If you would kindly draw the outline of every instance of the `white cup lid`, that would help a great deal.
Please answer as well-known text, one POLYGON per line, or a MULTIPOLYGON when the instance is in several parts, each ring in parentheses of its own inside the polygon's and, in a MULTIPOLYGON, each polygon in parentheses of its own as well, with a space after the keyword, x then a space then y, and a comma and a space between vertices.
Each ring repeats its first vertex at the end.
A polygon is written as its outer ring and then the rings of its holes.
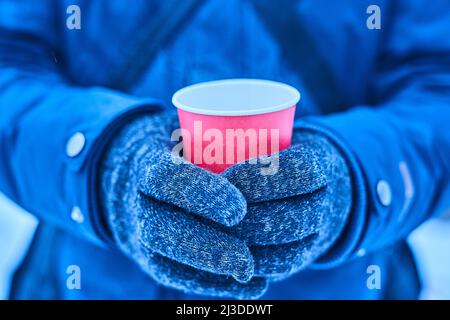
POLYGON ((300 99, 300 93, 294 87, 278 82, 268 80, 252 79, 229 79, 215 81, 205 82, 189 86, 177 91, 172 98, 172 103, 178 108, 193 113, 209 115, 236 116, 261 114, 273 112, 285 109, 296 105, 300 99))

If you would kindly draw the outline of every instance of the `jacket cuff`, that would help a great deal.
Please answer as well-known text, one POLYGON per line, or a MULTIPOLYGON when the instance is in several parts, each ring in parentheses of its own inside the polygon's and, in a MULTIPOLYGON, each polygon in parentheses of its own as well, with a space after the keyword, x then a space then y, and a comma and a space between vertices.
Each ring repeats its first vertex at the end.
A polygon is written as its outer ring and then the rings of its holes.
POLYGON ((139 100, 115 94, 108 97, 108 104, 101 107, 109 110, 105 112, 98 111, 85 107, 87 113, 92 113, 92 119, 78 124, 72 131, 67 139, 65 160, 67 164, 66 187, 73 192, 68 193, 67 203, 70 207, 70 216, 72 227, 75 232, 99 245, 108 247, 113 245, 114 241, 102 210, 99 192, 99 175, 100 161, 105 149, 116 132, 123 126, 142 114, 146 114, 162 110, 157 100, 139 100), (80 135, 84 137, 83 147, 80 153, 73 157, 68 154, 73 139, 80 135))
POLYGON ((352 183, 353 201, 351 211, 347 219, 346 225, 340 236, 329 250, 315 261, 309 267, 313 269, 322 269, 331 268, 340 264, 347 260, 357 256, 358 246, 361 240, 367 219, 367 210, 366 185, 362 170, 357 158, 341 136, 330 126, 318 119, 312 118, 307 118, 296 121, 294 125, 295 129, 311 131, 323 135, 333 143, 341 153, 345 159, 349 168, 352 183))

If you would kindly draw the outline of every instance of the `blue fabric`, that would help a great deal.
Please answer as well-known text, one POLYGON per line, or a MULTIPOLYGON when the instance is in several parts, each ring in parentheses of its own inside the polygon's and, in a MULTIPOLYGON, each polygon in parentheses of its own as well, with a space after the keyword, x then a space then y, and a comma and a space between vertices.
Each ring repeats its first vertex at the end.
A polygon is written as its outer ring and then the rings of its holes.
MULTIPOLYGON (((317 104, 313 95, 303 87, 316 74, 303 74, 291 68, 283 57, 283 51, 259 18, 248 1, 207 1, 190 20, 157 55, 144 73, 126 94, 108 89, 111 76, 126 58, 129 50, 151 25, 153 15, 157 15, 164 1, 138 1, 132 6, 122 1, 0 1, 0 189, 14 201, 37 216, 47 228, 53 229, 52 237, 36 243, 21 273, 29 281, 27 286, 17 286, 16 297, 45 297, 49 287, 57 298, 94 297, 187 297, 166 289, 155 290, 156 284, 147 278, 114 249, 110 243, 99 213, 99 204, 94 188, 98 159, 113 132, 138 114, 170 106, 170 96, 177 89, 192 82, 231 77, 258 77, 284 81, 297 87, 303 93, 297 116, 310 115, 310 118, 297 118, 300 127, 313 128, 334 141, 349 161, 354 184, 354 205, 346 227, 337 244, 314 266, 322 270, 307 270, 270 288, 265 297, 315 298, 324 297, 381 298, 394 291, 387 284, 380 291, 366 288, 367 264, 377 263, 386 275, 413 268, 411 259, 389 264, 389 247, 427 219, 440 214, 450 206, 450 135, 447 124, 450 114, 450 6, 447 0, 434 1, 432 7, 425 0, 403 1, 378 1, 382 14, 382 30, 369 30, 365 27, 366 9, 373 1, 295 1, 294 12, 309 27, 305 29, 315 40, 325 66, 329 69, 344 97, 346 110, 339 114, 319 116, 328 113, 328 106, 317 104), (86 288, 71 292, 65 286, 65 267, 71 264, 81 265, 86 288), (78 157, 70 158, 65 155, 65 143, 75 131, 82 131, 87 136, 87 145, 78 157), (70 30, 65 27, 66 6, 77 3, 82 11, 82 30, 70 30), (392 203, 385 207, 379 202, 376 187, 380 179, 386 180, 392 189, 392 203), (80 206, 86 218, 82 225, 70 220, 71 207, 80 206), (52 248, 47 270, 52 276, 42 277, 42 258, 52 248), (362 258, 357 257, 363 250, 369 254, 362 258), (340 279, 348 280, 343 287, 340 279), (309 288, 307 293, 298 288, 309 288)), ((394 297, 405 296, 417 289, 410 280, 394 297)), ((406 248, 395 246, 397 252, 405 252, 406 248)))

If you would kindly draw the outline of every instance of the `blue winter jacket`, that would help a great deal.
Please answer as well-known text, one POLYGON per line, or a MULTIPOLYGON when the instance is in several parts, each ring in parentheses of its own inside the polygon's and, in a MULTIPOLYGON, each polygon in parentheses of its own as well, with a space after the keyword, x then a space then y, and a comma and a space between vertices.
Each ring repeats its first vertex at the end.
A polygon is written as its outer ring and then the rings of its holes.
POLYGON ((40 219, 40 225, 25 261, 15 275, 12 298, 96 298, 135 298, 139 299, 196 298, 158 285, 115 248, 108 233, 99 205, 97 188, 99 157, 116 129, 139 114, 172 107, 169 101, 172 93, 185 85, 213 79, 244 77, 272 79, 292 84, 302 92, 302 100, 298 108, 296 126, 313 127, 336 142, 349 160, 354 184, 355 200, 347 227, 335 246, 309 268, 283 281, 272 283, 263 298, 355 298, 359 299, 416 298, 420 287, 412 256, 404 240, 411 231, 430 217, 442 214, 450 205, 450 2, 446 0, 352 0, 293 0, 272 1, 273 10, 265 10, 250 0, 171 1, 141 0, 130 1, 46 0, 0 0, 0 191, 40 219), (79 265, 81 272, 81 290, 74 290, 66 285, 70 265, 79 265), (75 156, 68 141, 78 131, 86 137, 75 156), (374 265, 380 267, 381 287, 369 285, 374 265), (73 28, 73 9, 76 4, 81 12, 81 29, 73 28), (380 30, 371 18, 375 13, 381 16, 380 30))

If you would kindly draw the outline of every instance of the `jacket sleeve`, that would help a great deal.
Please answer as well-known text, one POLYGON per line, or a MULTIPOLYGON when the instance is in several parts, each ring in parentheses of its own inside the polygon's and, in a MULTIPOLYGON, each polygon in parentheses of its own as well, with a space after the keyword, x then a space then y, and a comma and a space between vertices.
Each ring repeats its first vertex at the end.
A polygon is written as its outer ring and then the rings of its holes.
POLYGON ((100 87, 82 88, 73 86, 65 79, 54 60, 54 54, 57 50, 57 39, 58 29, 53 23, 51 2, 47 0, 38 3, 30 1, 0 1, 0 190, 19 205, 42 220, 53 224, 103 245, 108 238, 100 217, 96 192, 97 162, 104 146, 115 129, 139 113, 153 112, 159 108, 155 101, 138 99, 100 87))
POLYGON ((372 92, 378 101, 375 105, 360 106, 343 113, 311 119, 300 126, 321 131, 333 140, 344 152, 352 169, 355 193, 353 211, 345 231, 335 246, 316 263, 316 267, 327 267, 391 244, 400 239, 404 239, 412 230, 431 217, 440 215, 450 208, 450 5, 449 1, 436 1, 431 5, 417 1, 400 1, 390 31, 380 52, 373 78, 372 92))

